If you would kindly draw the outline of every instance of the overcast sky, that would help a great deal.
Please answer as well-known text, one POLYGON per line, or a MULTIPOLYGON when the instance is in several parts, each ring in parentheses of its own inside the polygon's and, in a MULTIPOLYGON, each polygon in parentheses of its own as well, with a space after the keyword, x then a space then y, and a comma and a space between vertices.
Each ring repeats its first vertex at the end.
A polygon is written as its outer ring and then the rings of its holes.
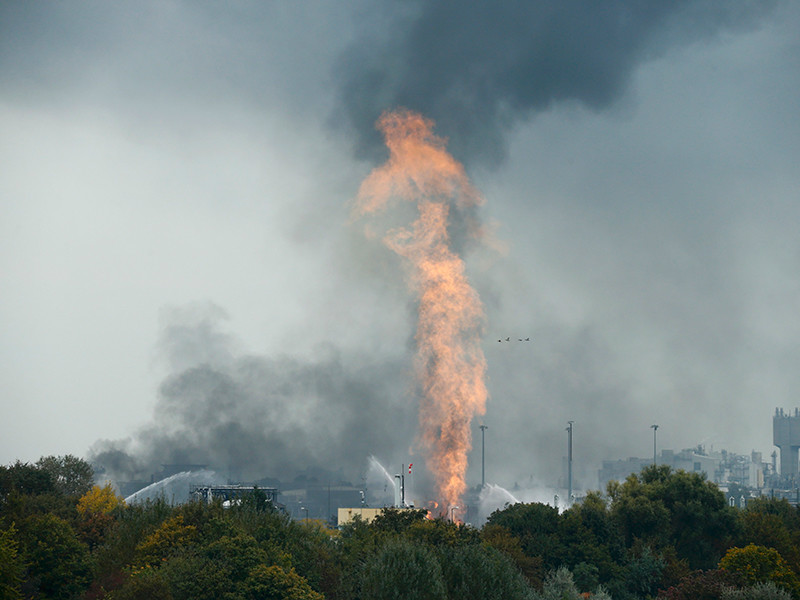
MULTIPOLYGON (((566 448, 566 421, 575 420, 575 470, 589 486, 601 459, 650 455, 655 422, 660 447, 772 452, 772 413, 800 405, 800 7, 797 2, 474 2, 157 2, 3 2, 0 15, 0 464, 52 454, 117 457, 130 473, 167 462, 209 463, 264 477, 316 465, 358 475, 371 453, 385 463, 424 462, 415 452, 416 406, 410 374, 416 313, 397 258, 350 220, 350 204, 366 174, 386 157, 373 124, 382 111, 404 105, 431 118, 486 199, 480 216, 495 241, 465 251, 469 275, 485 306, 489 399, 485 417, 487 480, 505 485, 558 478, 566 448)), ((478 421, 469 478, 481 481, 478 421)))

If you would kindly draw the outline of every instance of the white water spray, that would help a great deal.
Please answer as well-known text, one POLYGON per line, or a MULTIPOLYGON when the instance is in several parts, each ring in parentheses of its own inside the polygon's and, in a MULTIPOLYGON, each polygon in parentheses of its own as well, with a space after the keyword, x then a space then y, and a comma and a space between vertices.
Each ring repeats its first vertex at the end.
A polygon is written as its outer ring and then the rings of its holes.
POLYGON ((495 510, 501 510, 506 507, 520 502, 512 493, 499 485, 487 483, 480 493, 479 498, 479 520, 482 524, 495 510))
POLYGON ((129 496, 125 500, 127 504, 163 498, 172 504, 180 504, 189 500, 190 486, 195 485, 223 484, 222 478, 212 471, 207 470, 188 471, 175 474, 153 483, 129 496))
POLYGON ((367 482, 368 502, 373 506, 392 506, 395 502, 395 492, 396 484, 395 479, 389 472, 373 455, 368 457, 367 482))

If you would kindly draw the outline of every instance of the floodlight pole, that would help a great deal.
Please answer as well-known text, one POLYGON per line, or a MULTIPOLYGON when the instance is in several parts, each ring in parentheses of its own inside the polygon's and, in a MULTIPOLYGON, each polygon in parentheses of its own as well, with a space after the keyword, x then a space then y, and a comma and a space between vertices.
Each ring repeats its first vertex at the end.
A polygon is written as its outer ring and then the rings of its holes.
POLYGON ((568 433, 568 488, 567 505, 571 504, 572 496, 572 489, 573 485, 572 478, 573 446, 573 429, 574 421, 568 421, 568 426, 566 430, 568 433))
POLYGON ((659 426, 660 425, 654 424, 650 426, 653 430, 654 431, 653 446, 653 464, 655 467, 657 463, 656 442, 656 433, 659 426))
POLYGON ((485 488, 485 431, 489 427, 485 425, 480 425, 482 441, 482 472, 481 489, 485 488))

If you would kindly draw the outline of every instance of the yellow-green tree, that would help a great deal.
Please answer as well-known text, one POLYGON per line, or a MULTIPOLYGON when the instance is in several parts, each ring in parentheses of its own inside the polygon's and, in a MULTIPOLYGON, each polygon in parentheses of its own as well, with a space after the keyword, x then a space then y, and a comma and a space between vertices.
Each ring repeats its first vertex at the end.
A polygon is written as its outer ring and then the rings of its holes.
POLYGON ((719 564, 720 569, 739 574, 747 585, 763 582, 772 582, 796 596, 800 595, 800 583, 797 577, 777 550, 753 544, 742 547, 734 547, 729 549, 719 564))
POLYGON ((192 525, 185 525, 183 515, 178 515, 164 521, 160 526, 141 543, 137 546, 138 562, 140 566, 155 566, 179 548, 186 547, 195 541, 197 537, 197 528, 192 525))
POLYGON ((0 529, 0 600, 16 600, 22 598, 20 587, 22 581, 23 567, 22 560, 18 552, 18 543, 16 539, 17 532, 13 522, 7 530, 0 529))
POLYGON ((254 600, 265 598, 279 598, 287 600, 324 600, 324 596, 320 593, 313 590, 305 579, 292 568, 288 570, 276 565, 269 566, 265 565, 259 565, 253 569, 246 583, 247 587, 246 598, 254 600))
POLYGON ((77 531, 81 540, 85 542, 92 549, 102 543, 114 521, 112 514, 115 510, 124 506, 124 499, 115 493, 110 484, 103 487, 95 485, 80 498, 76 506, 80 518, 77 525, 77 531))
POLYGON ((111 485, 108 484, 102 487, 95 485, 80 498, 76 507, 79 514, 84 517, 92 515, 101 514, 108 515, 125 504, 124 499, 116 493, 111 485))

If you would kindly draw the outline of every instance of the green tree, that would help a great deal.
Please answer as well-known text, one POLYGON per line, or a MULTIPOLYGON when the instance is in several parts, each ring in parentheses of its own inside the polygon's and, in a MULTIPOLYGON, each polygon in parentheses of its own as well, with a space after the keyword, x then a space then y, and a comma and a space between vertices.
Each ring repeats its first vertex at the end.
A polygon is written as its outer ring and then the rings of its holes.
POLYGON ((88 587, 92 576, 92 565, 87 547, 78 541, 75 532, 67 522, 52 514, 30 517, 21 530, 26 552, 26 561, 28 565, 26 586, 28 590, 54 600, 74 598, 88 587))
POLYGON ((435 519, 423 519, 412 522, 404 534, 408 539, 434 547, 453 546, 478 543, 480 539, 480 534, 476 529, 452 523, 440 518, 435 519))
POLYGON ((156 569, 151 568, 147 568, 139 571, 127 579, 127 581, 119 588, 113 591, 110 597, 113 600, 173 600, 173 596, 166 578, 163 573, 156 569))
POLYGON ((573 577, 575 584, 580 591, 586 593, 596 589, 599 584, 599 570, 595 565, 584 562, 580 562, 573 569, 573 577))
POLYGON ((158 570, 168 584, 171 592, 176 600, 237 600, 242 597, 242 591, 241 583, 232 581, 229 571, 222 565, 216 564, 211 560, 195 551, 188 549, 182 552, 174 554, 164 561, 158 570))
POLYGON ((169 585, 174 597, 179 600, 198 600, 237 599, 245 597, 249 585, 247 581, 252 570, 268 561, 268 554, 259 545, 253 537, 245 534, 239 534, 233 537, 224 536, 216 540, 208 541, 201 547, 184 548, 179 552, 174 552, 164 561, 160 569, 169 585))
POLYGON ((67 496, 81 496, 91 489, 94 479, 94 472, 90 464, 84 460, 72 455, 65 455, 61 456, 48 456, 40 458, 35 465, 40 469, 48 473, 52 477, 56 490, 67 496))
POLYGON ((324 589, 327 598, 334 600, 342 600, 359 597, 363 565, 380 550, 388 534, 379 532, 369 524, 358 517, 343 526, 339 534, 332 561, 335 566, 332 579, 326 582, 324 589))
POLYGON ((644 547, 640 555, 636 557, 627 564, 625 571, 626 587, 635 597, 653 597, 657 592, 665 562, 661 557, 654 554, 648 547, 644 547))
POLYGON ((612 498, 611 515, 614 521, 624 538, 625 545, 629 547, 638 539, 647 540, 663 545, 667 543, 667 537, 670 525, 670 512, 659 497, 655 496, 655 490, 650 486, 646 486, 637 474, 631 474, 620 487, 612 487, 609 483, 609 494, 612 498))
POLYGON ((425 546, 414 544, 402 538, 396 538, 387 542, 381 550, 368 559, 361 572, 361 597, 373 600, 443 600, 447 597, 440 564, 433 552, 425 546))
POLYGON ((334 537, 338 537, 338 532, 330 530, 323 522, 316 520, 305 522, 297 522, 285 517, 276 521, 273 515, 264 515, 263 519, 277 526, 276 536, 265 547, 283 552, 291 558, 291 563, 297 573, 307 580, 314 589, 323 589, 332 584, 330 579, 338 577, 335 572, 331 572, 332 558, 335 552, 334 537))
POLYGON ((216 568, 224 570, 228 578, 235 582, 244 581, 252 570, 260 564, 268 562, 269 558, 267 552, 261 548, 253 537, 245 534, 241 534, 232 537, 225 536, 211 543, 203 549, 203 553, 216 568))
POLYGON ((411 510, 401 510, 393 508, 387 508, 373 520, 372 525, 376 530, 386 532, 401 533, 407 530, 413 524, 425 520, 427 515, 426 511, 421 509, 411 510))
POLYGON ((523 576, 519 573, 511 559, 493 548, 480 544, 445 546, 440 549, 440 560, 448 597, 453 599, 472 598, 487 600, 525 600, 533 597, 532 590, 523 576))
POLYGON ((6 467, 0 467, 0 524, 8 524, 15 522, 19 525, 31 516, 48 512, 67 518, 74 510, 70 503, 56 489, 51 475, 32 464, 17 462, 6 467))
POLYGON ((519 539, 511 534, 505 527, 494 524, 486 524, 481 531, 481 536, 484 542, 509 557, 527 580, 532 587, 540 588, 543 582, 544 574, 541 556, 528 556, 523 550, 519 539))
POLYGON ((541 557, 545 569, 555 569, 561 566, 565 551, 560 535, 560 520, 558 510, 548 505, 540 503, 519 503, 500 510, 494 511, 487 520, 487 525, 498 525, 504 527, 514 536, 519 539, 525 555, 541 557))
POLYGON ((598 582, 583 591, 593 590, 598 583, 607 583, 612 580, 622 577, 622 571, 620 565, 624 561, 625 549, 622 537, 612 521, 604 499, 597 492, 590 492, 583 501, 561 514, 559 525, 559 539, 563 547, 561 564, 571 569, 574 576, 578 564, 591 565, 596 568, 598 582))
POLYGON ((0 503, 12 493, 32 495, 56 492, 53 477, 47 472, 34 465, 17 461, 13 464, 8 466, 0 466, 0 503))
POLYGON ((577 587, 574 582, 572 574, 566 567, 561 567, 557 569, 549 572, 545 579, 541 593, 538 594, 537 600, 580 600, 580 594, 577 587))
POLYGON ((679 558, 685 558, 692 569, 714 567, 724 551, 736 536, 739 523, 735 510, 729 507, 716 485, 706 480, 704 475, 682 471, 673 471, 668 465, 645 467, 640 474, 629 476, 622 485, 609 487, 609 494, 612 498, 611 515, 622 531, 629 548, 637 538, 657 549, 673 545, 679 558))
POLYGON ((114 525, 105 532, 101 553, 96 551, 95 555, 98 566, 98 577, 102 579, 107 578, 116 579, 119 573, 136 562, 140 555, 137 549, 147 536, 151 534, 166 520, 175 515, 176 511, 175 507, 170 506, 164 498, 158 498, 121 507, 114 515, 114 525))

